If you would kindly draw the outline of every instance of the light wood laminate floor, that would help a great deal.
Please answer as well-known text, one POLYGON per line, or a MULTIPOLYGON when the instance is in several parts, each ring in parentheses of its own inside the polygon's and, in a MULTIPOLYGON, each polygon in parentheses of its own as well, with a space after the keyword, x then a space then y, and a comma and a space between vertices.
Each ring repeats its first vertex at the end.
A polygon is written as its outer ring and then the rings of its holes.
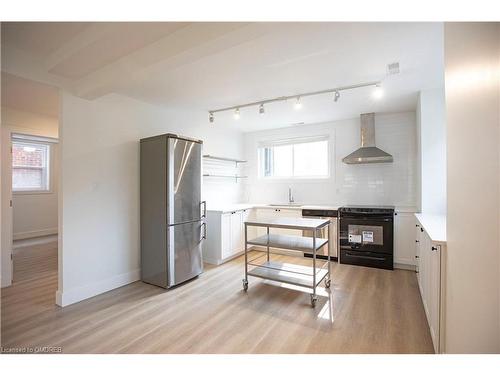
MULTIPOLYGON (((14 284, 10 287, 2 289, 1 322, 2 346, 6 348, 51 346, 61 347, 63 353, 433 353, 432 344, 414 272, 401 270, 391 271, 333 264, 333 324, 328 319, 328 298, 321 295, 315 309, 311 309, 309 295, 293 289, 286 289, 259 279, 251 278, 248 293, 242 292, 243 261, 241 257, 218 267, 206 266, 205 272, 195 280, 172 290, 168 291, 140 282, 136 282, 82 302, 63 308, 53 305, 57 286, 57 249, 55 244, 44 244, 16 250, 14 257, 14 284)), ((311 260, 287 257, 287 261, 307 264, 311 260)))

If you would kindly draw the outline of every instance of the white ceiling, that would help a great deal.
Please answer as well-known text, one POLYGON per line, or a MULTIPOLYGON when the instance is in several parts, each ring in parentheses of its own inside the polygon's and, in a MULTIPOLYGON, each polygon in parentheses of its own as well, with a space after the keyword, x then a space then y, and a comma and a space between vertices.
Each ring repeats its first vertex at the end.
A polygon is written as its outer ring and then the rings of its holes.
POLYGON ((241 120, 235 121, 230 113, 217 115, 215 123, 230 122, 245 132, 289 125, 301 122, 309 123, 356 117, 363 112, 389 112, 415 109, 418 90, 443 86, 443 25, 439 23, 51 23, 2 23, 2 70, 62 86, 80 96, 91 99, 110 93, 118 93, 155 104, 195 111, 205 111, 280 96, 289 95, 376 80, 383 80, 385 97, 377 101, 373 99, 369 88, 344 92, 336 104, 329 95, 304 98, 302 110, 294 111, 292 103, 275 103, 267 105, 265 115, 259 115, 257 108, 241 109, 241 120), (386 76, 387 63, 400 62, 401 74, 386 76))
POLYGON ((59 117, 59 93, 57 88, 41 83, 4 73, 1 73, 1 103, 2 107, 7 107, 22 111, 34 113, 56 118, 59 117))

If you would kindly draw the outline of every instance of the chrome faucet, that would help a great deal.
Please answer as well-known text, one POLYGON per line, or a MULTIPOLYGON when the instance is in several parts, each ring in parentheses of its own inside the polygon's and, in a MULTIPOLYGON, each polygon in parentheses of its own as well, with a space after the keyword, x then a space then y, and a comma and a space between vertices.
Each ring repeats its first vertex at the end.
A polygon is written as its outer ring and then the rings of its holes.
POLYGON ((290 186, 288 189, 288 199, 290 204, 293 203, 294 203, 294 199, 292 194, 292 190, 290 186))

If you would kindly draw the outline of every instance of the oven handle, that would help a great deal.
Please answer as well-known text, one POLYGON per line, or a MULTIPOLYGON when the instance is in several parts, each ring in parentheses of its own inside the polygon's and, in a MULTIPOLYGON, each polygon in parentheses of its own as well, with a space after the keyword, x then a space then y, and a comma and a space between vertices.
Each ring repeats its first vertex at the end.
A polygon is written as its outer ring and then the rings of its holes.
POLYGON ((349 253, 351 252, 346 251, 346 254, 349 256, 356 258, 367 259, 374 260, 385 261, 385 258, 382 258, 374 256, 367 256, 355 254, 349 253))
POLYGON ((341 215, 340 220, 345 219, 343 220, 348 220, 365 221, 363 222, 370 221, 389 222, 393 222, 393 218, 383 217, 373 217, 375 216, 367 217, 345 216, 342 216, 341 215))
POLYGON ((365 215, 382 216, 393 216, 386 213, 380 213, 364 211, 358 211, 354 213, 342 212, 339 214, 344 215, 352 215, 354 216, 362 214, 365 215))

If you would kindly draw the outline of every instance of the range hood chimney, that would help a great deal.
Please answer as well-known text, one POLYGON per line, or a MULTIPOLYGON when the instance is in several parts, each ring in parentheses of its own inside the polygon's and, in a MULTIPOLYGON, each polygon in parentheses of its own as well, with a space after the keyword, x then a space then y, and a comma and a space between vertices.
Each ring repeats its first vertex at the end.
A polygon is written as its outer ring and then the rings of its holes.
POLYGON ((383 163, 393 162, 393 156, 375 146, 375 113, 367 113, 365 114, 361 114, 360 118, 361 132, 361 147, 342 159, 343 162, 347 164, 383 163))

